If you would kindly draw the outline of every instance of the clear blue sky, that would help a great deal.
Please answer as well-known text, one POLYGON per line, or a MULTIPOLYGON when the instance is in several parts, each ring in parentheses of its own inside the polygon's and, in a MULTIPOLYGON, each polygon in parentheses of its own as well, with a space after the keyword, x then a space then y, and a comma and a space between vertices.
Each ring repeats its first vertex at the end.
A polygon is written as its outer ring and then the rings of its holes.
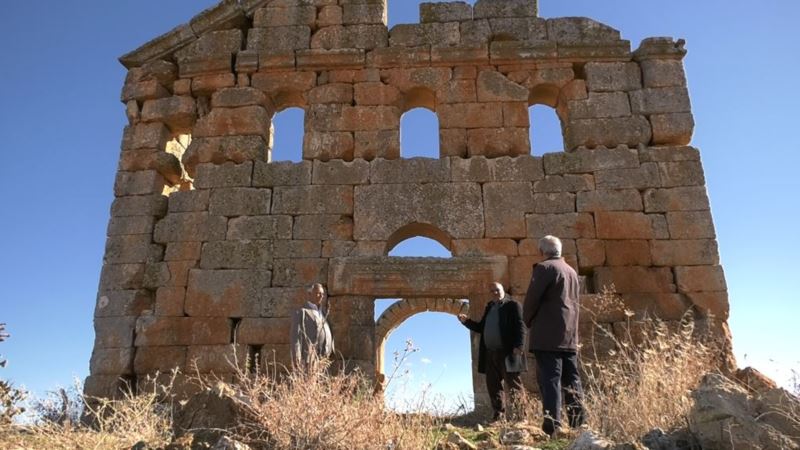
MULTIPOLYGON (((38 391, 70 383, 72 376, 85 377, 93 341, 92 318, 121 134, 125 122, 124 107, 118 100, 125 72, 115 58, 187 20, 214 1, 206 0, 89 0, 74 2, 29 0, 4 4, 0 22, 0 147, 5 158, 0 168, 0 281, 0 322, 6 322, 13 337, 0 347, 10 364, 0 375, 38 391)), ((771 375, 785 380, 789 367, 799 368, 800 308, 796 271, 800 245, 797 229, 800 147, 794 133, 800 125, 797 107, 800 102, 795 76, 800 70, 800 39, 796 33, 800 4, 791 0, 762 2, 676 0, 668 4, 629 0, 540 0, 542 17, 589 16, 616 28, 637 47, 641 39, 652 35, 685 38, 689 52, 685 62, 697 127, 693 143, 701 149, 724 268, 730 290, 735 351, 741 364, 752 364, 771 375)), ((426 314, 411 319, 392 336, 391 346, 411 336, 421 349, 410 361, 416 378, 433 382, 444 391, 463 387, 467 343, 455 318, 426 314), (441 342, 457 342, 455 353, 441 342)), ((417 0, 389 0, 390 24, 417 22, 417 0)), ((426 137, 425 131, 403 134, 404 155, 433 152, 431 146, 415 139, 426 137)), ((418 129, 431 121, 410 119, 403 126, 418 129)), ((431 250, 411 245, 407 252, 421 254, 431 250)), ((291 131, 290 111, 282 128, 291 131)), ((290 142, 275 144, 289 149, 290 142)))

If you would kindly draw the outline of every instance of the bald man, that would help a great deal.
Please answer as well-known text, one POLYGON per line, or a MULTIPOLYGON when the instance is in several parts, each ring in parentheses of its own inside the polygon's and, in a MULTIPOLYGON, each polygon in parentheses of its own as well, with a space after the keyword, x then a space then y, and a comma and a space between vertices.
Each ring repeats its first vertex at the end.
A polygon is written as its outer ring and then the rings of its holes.
POLYGON ((505 419, 508 402, 512 404, 523 387, 520 375, 526 368, 523 352, 524 330, 521 305, 506 295, 503 285, 494 281, 488 287, 490 300, 479 322, 473 321, 463 314, 459 314, 458 318, 465 327, 481 335, 478 358, 478 372, 485 374, 487 388, 494 413, 492 421, 505 419), (504 386, 508 395, 504 399, 504 386))

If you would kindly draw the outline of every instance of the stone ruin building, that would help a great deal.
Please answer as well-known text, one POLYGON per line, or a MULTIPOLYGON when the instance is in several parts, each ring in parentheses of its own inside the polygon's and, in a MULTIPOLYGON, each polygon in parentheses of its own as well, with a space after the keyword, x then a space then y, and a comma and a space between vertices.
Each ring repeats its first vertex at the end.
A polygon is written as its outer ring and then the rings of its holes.
MULTIPOLYGON (((128 70, 121 97, 130 124, 124 129, 94 323, 96 339, 85 389, 89 395, 114 396, 122 383, 143 384, 147 375, 176 368, 232 378, 232 360, 250 370, 288 362, 289 316, 313 281, 326 284, 334 307, 330 319, 341 360, 369 375, 384 371, 383 346, 389 333, 408 317, 423 311, 482 314, 487 282, 500 279, 516 299, 523 298, 534 262, 540 261, 536 239, 550 233, 564 239, 566 260, 586 279, 583 303, 607 329, 623 334, 628 326, 623 311, 598 308, 597 293, 611 284, 638 318, 647 312, 675 322, 690 308, 723 344, 729 344, 727 294, 698 150, 689 146, 694 125, 683 66, 684 42, 662 37, 644 39, 635 51, 616 29, 586 18, 539 18, 536 0, 486 0, 421 4, 420 23, 387 27, 387 0, 226 0, 119 59, 128 70), (400 115, 421 106, 438 116, 440 158, 401 158, 399 140, 400 115), (302 162, 271 162, 273 115, 292 106, 305 110, 302 162), (539 104, 552 106, 562 125, 564 152, 531 156, 529 106, 539 104), (387 256, 396 244, 415 235, 434 239, 452 252, 452 258, 404 258, 387 256), (375 321, 374 301, 385 298, 401 298, 375 321)), ((601 351, 611 343, 586 320, 582 339, 601 351)), ((472 373, 477 405, 485 394, 482 376, 472 373)))

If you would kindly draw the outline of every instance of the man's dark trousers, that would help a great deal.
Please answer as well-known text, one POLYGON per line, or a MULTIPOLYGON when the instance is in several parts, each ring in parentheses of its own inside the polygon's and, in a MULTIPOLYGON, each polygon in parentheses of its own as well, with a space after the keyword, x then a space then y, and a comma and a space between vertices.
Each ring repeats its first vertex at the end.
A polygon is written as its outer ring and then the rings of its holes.
POLYGON ((568 422, 571 428, 577 427, 583 424, 585 420, 583 406, 583 393, 578 370, 577 352, 534 351, 537 367, 537 377, 545 415, 543 429, 546 433, 552 435, 561 425, 562 389, 566 405, 568 422))
POLYGON ((504 400, 504 393, 503 384, 505 382, 506 398, 511 404, 517 398, 523 387, 519 372, 508 372, 506 369, 504 352, 500 350, 495 351, 487 349, 486 369, 485 373, 488 393, 490 398, 491 404, 496 414, 505 414, 507 404, 504 400))

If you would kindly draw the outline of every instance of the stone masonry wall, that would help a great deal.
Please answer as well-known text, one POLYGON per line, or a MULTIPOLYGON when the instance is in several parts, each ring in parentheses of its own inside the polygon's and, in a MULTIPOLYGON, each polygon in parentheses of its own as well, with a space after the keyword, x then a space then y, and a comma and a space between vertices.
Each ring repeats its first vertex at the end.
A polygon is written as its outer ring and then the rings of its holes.
MULTIPOLYGON (((682 62, 683 42, 650 37, 634 52, 618 31, 586 18, 539 19, 535 0, 479 0, 474 7, 462 2, 421 4, 421 23, 386 28, 386 4, 380 0, 227 0, 120 59, 129 70, 122 93, 129 121, 124 133, 95 316, 96 339, 86 391, 89 395, 113 396, 123 381, 143 384, 146 375, 175 368, 232 377, 232 366, 258 354, 258 364, 288 363, 289 313, 302 301, 307 284, 320 281, 329 287, 334 308, 331 319, 338 349, 348 362, 372 374, 375 363, 374 299, 389 292, 444 298, 410 276, 389 286, 378 276, 343 283, 339 269, 385 257, 392 246, 408 236, 423 235, 436 239, 453 252, 452 262, 426 259, 410 270, 473 266, 482 257, 494 257, 492 266, 514 297, 523 297, 533 264, 539 261, 536 239, 550 233, 564 239, 566 260, 588 278, 584 305, 614 332, 623 333, 627 325, 624 312, 599 309, 595 293, 612 284, 638 319, 647 311, 674 321, 693 308, 724 344, 728 344, 726 291, 698 150, 688 146, 694 126, 682 62), (400 159, 399 126, 403 112, 419 106, 435 111, 440 123, 440 159, 400 159), (272 115, 290 106, 306 110, 302 163, 271 163, 272 115), (551 105, 561 119, 565 152, 531 157, 528 107, 533 104, 551 105), (192 139, 185 151, 167 142, 186 134, 192 139)), ((486 297, 470 295, 472 315, 481 313, 486 297)), ((608 345, 598 333, 595 346, 608 345)), ((594 336, 587 321, 584 336, 594 336)))

